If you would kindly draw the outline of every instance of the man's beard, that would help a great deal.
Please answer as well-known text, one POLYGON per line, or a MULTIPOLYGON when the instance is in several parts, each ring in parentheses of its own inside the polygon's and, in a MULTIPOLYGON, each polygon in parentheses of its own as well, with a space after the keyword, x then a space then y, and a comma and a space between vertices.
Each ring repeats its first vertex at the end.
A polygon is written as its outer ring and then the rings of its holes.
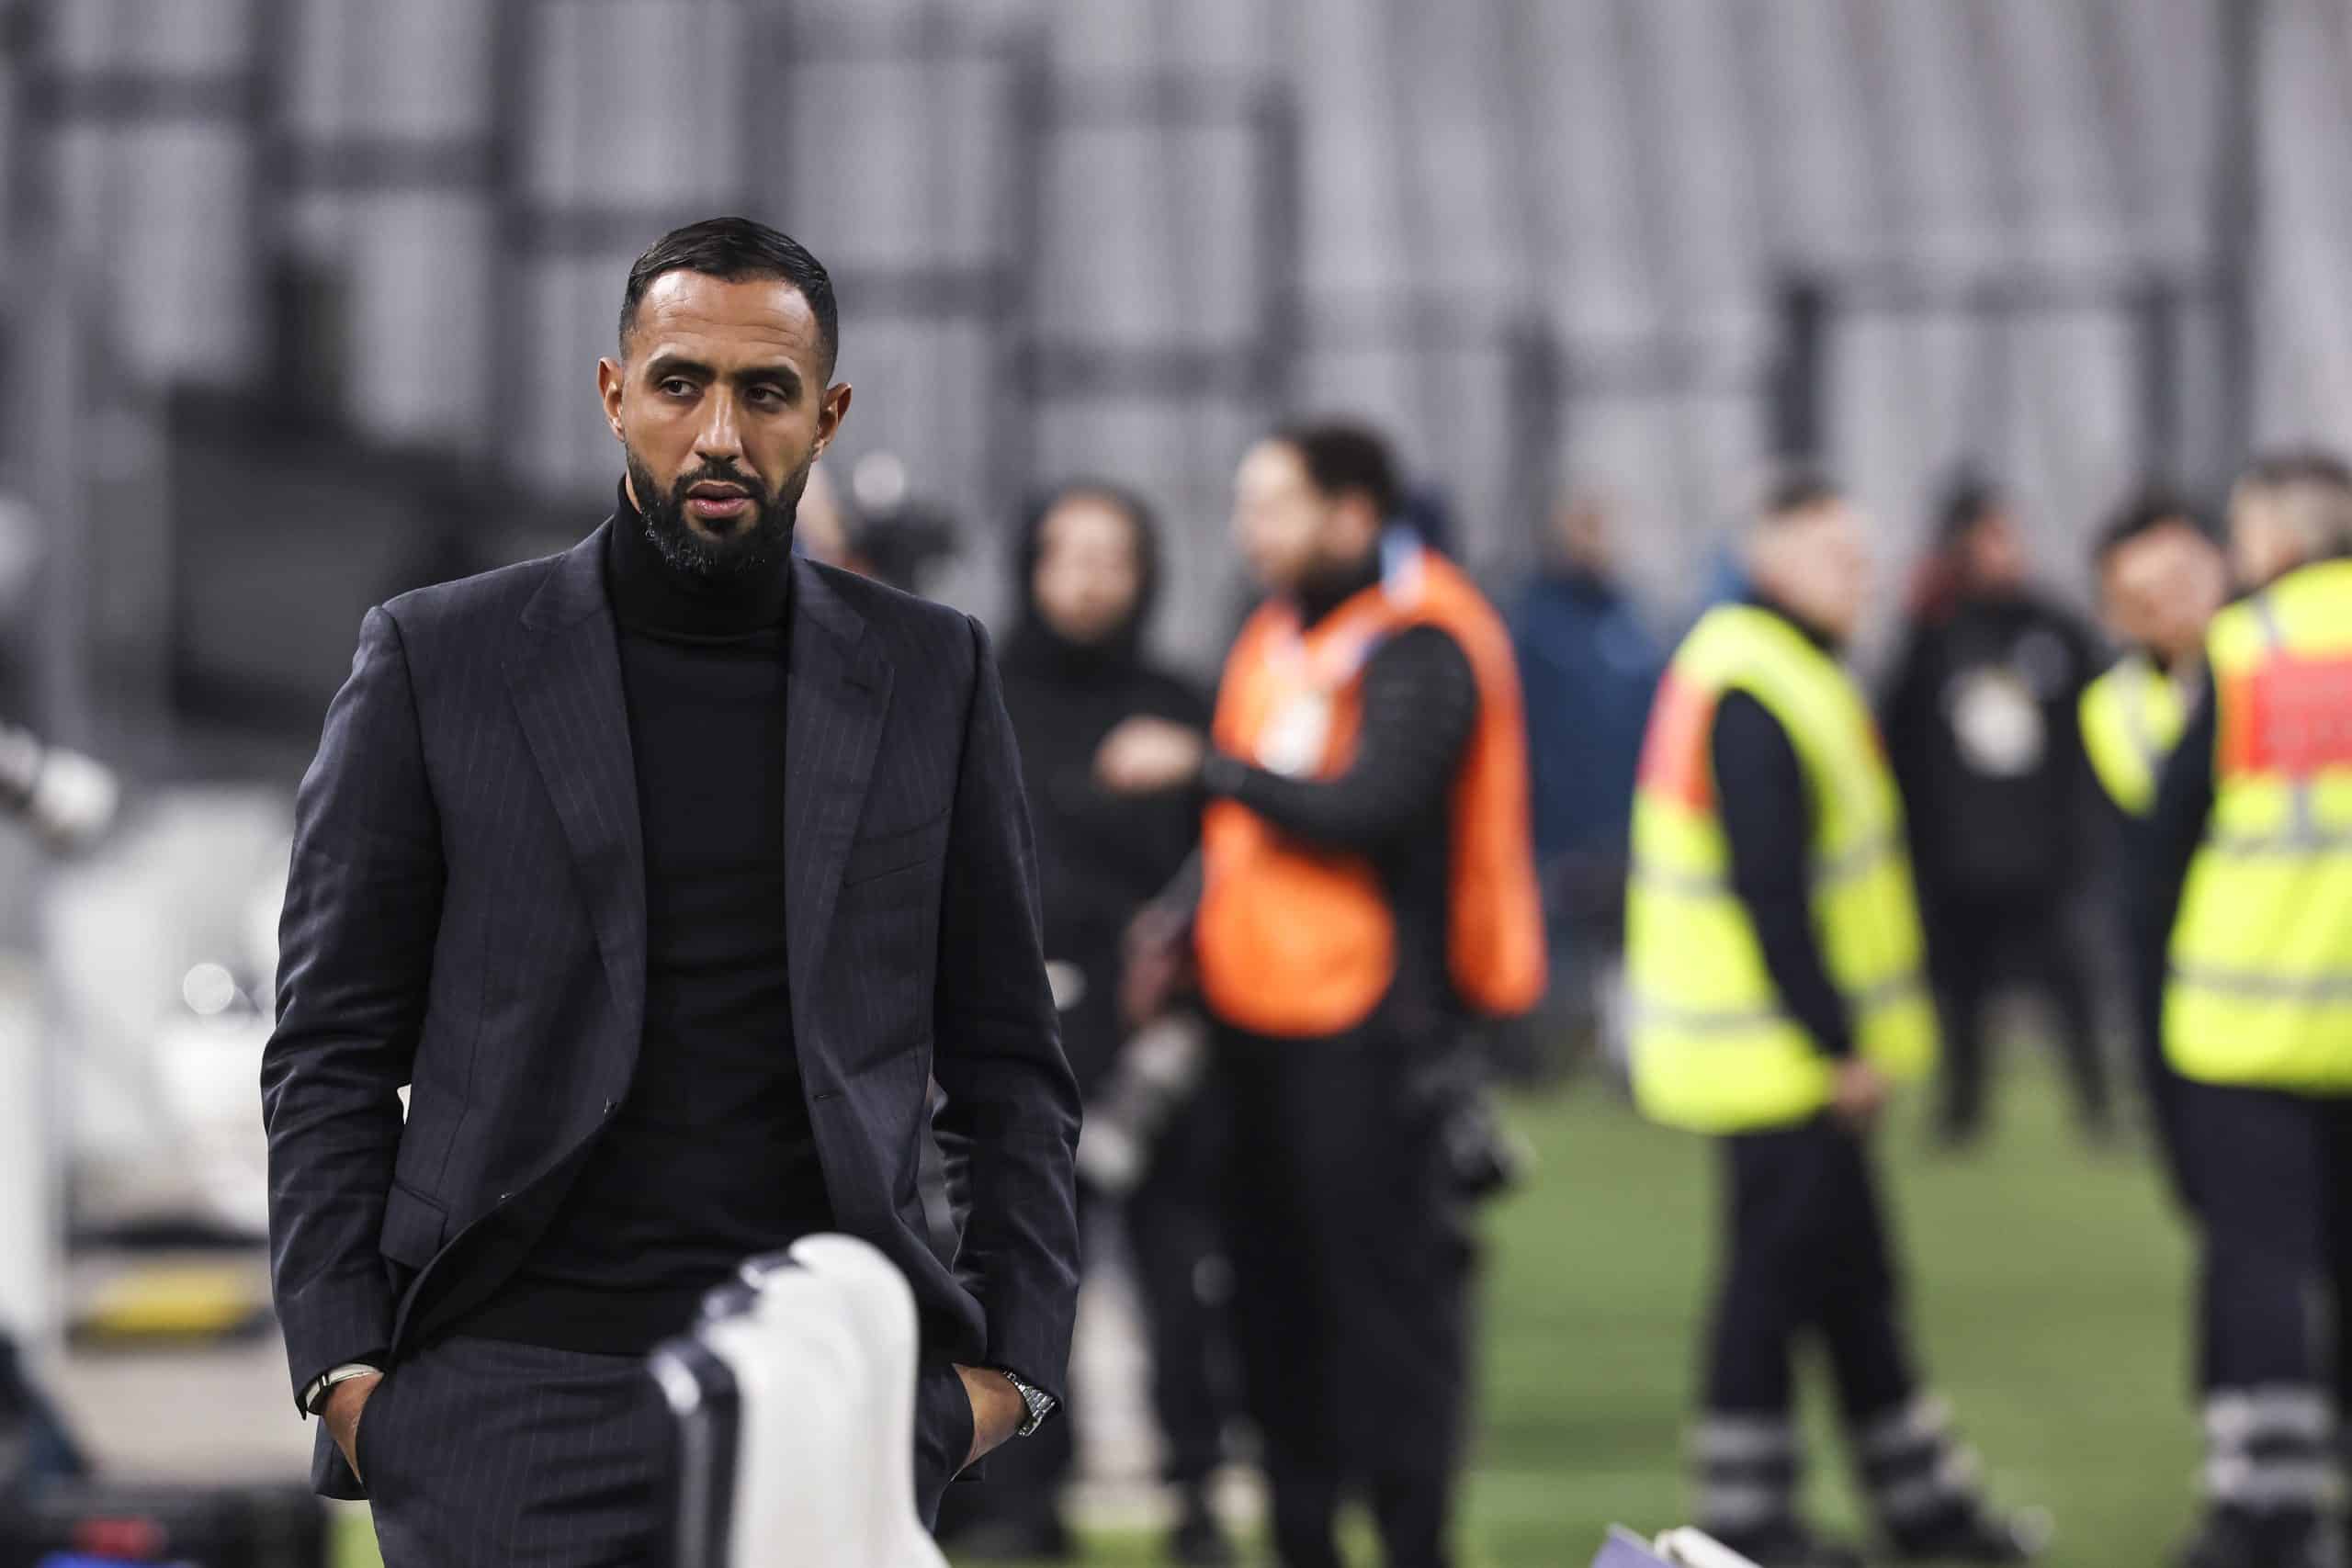
POLYGON ((646 534, 668 566, 682 573, 708 580, 731 579, 771 569, 788 557, 800 499, 808 481, 814 456, 805 461, 773 492, 764 490, 753 477, 729 465, 707 463, 682 472, 665 491, 633 451, 626 458, 631 491, 643 517, 646 534), (753 516, 727 537, 716 539, 695 532, 684 514, 688 490, 700 483, 725 483, 742 489, 753 504, 753 516))

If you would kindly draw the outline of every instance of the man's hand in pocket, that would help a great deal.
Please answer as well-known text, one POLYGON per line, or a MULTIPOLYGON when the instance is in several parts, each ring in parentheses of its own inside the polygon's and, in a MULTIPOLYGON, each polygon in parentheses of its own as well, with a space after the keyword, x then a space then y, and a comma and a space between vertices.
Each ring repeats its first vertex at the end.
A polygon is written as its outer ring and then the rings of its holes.
POLYGON ((356 1476, 361 1477, 356 1451, 356 1436, 364 1407, 382 1379, 380 1374, 370 1373, 336 1383, 330 1391, 320 1416, 356 1476))
POLYGON ((1027 1420, 1027 1406, 1013 1383, 1001 1372, 989 1369, 957 1365, 956 1369, 972 1407, 974 1438, 971 1450, 963 1462, 967 1468, 1015 1436, 1027 1420))

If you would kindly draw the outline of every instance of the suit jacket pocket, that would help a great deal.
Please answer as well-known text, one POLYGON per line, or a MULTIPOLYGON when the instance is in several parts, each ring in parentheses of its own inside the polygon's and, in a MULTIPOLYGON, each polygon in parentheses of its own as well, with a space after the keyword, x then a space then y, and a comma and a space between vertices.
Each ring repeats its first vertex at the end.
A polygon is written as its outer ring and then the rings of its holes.
POLYGON ((921 1364, 917 1384, 916 1476, 917 1507, 927 1528, 933 1527, 945 1489, 960 1472, 974 1438, 974 1420, 969 1397, 953 1364, 927 1357, 921 1364))
POLYGON ((379 1239, 379 1250, 385 1258, 420 1270, 438 1254, 449 1225, 446 1210, 396 1179, 388 1194, 379 1239))
POLYGON ((858 839, 853 843, 843 866, 843 885, 856 884, 927 863, 944 853, 950 829, 952 813, 944 813, 931 821, 910 829, 858 839))

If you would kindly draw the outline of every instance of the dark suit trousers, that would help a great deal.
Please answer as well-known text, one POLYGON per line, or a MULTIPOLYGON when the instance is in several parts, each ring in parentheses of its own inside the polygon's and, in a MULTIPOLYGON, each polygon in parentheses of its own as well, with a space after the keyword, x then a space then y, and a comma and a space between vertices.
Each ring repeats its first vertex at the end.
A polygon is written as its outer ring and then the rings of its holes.
MULTIPOLYGON (((356 1447, 386 1568, 669 1568, 673 1496, 673 1418, 642 1359, 555 1349, 453 1335, 402 1358, 370 1397, 362 1416, 356 1447)), ((943 1360, 925 1360, 916 1388, 915 1504, 927 1526, 973 1439, 971 1407, 958 1375, 943 1360)))
POLYGON ((639 1358, 598 1355, 453 1336, 402 1359, 369 1398, 361 1418, 356 1448, 386 1568, 649 1568, 667 1562, 672 1422, 659 1390, 639 1358))

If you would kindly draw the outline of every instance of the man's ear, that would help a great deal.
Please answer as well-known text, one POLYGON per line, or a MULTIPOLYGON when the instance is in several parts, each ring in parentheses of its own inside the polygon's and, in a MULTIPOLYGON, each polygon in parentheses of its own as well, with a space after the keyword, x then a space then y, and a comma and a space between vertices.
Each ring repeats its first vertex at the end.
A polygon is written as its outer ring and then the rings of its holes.
POLYGON ((624 439, 620 416, 627 373, 625 365, 608 356, 599 358, 597 371, 598 388, 609 428, 616 439, 624 439))
POLYGON ((836 437, 851 406, 854 389, 849 383, 836 383, 827 389, 820 403, 816 438, 811 456, 820 457, 836 437))

